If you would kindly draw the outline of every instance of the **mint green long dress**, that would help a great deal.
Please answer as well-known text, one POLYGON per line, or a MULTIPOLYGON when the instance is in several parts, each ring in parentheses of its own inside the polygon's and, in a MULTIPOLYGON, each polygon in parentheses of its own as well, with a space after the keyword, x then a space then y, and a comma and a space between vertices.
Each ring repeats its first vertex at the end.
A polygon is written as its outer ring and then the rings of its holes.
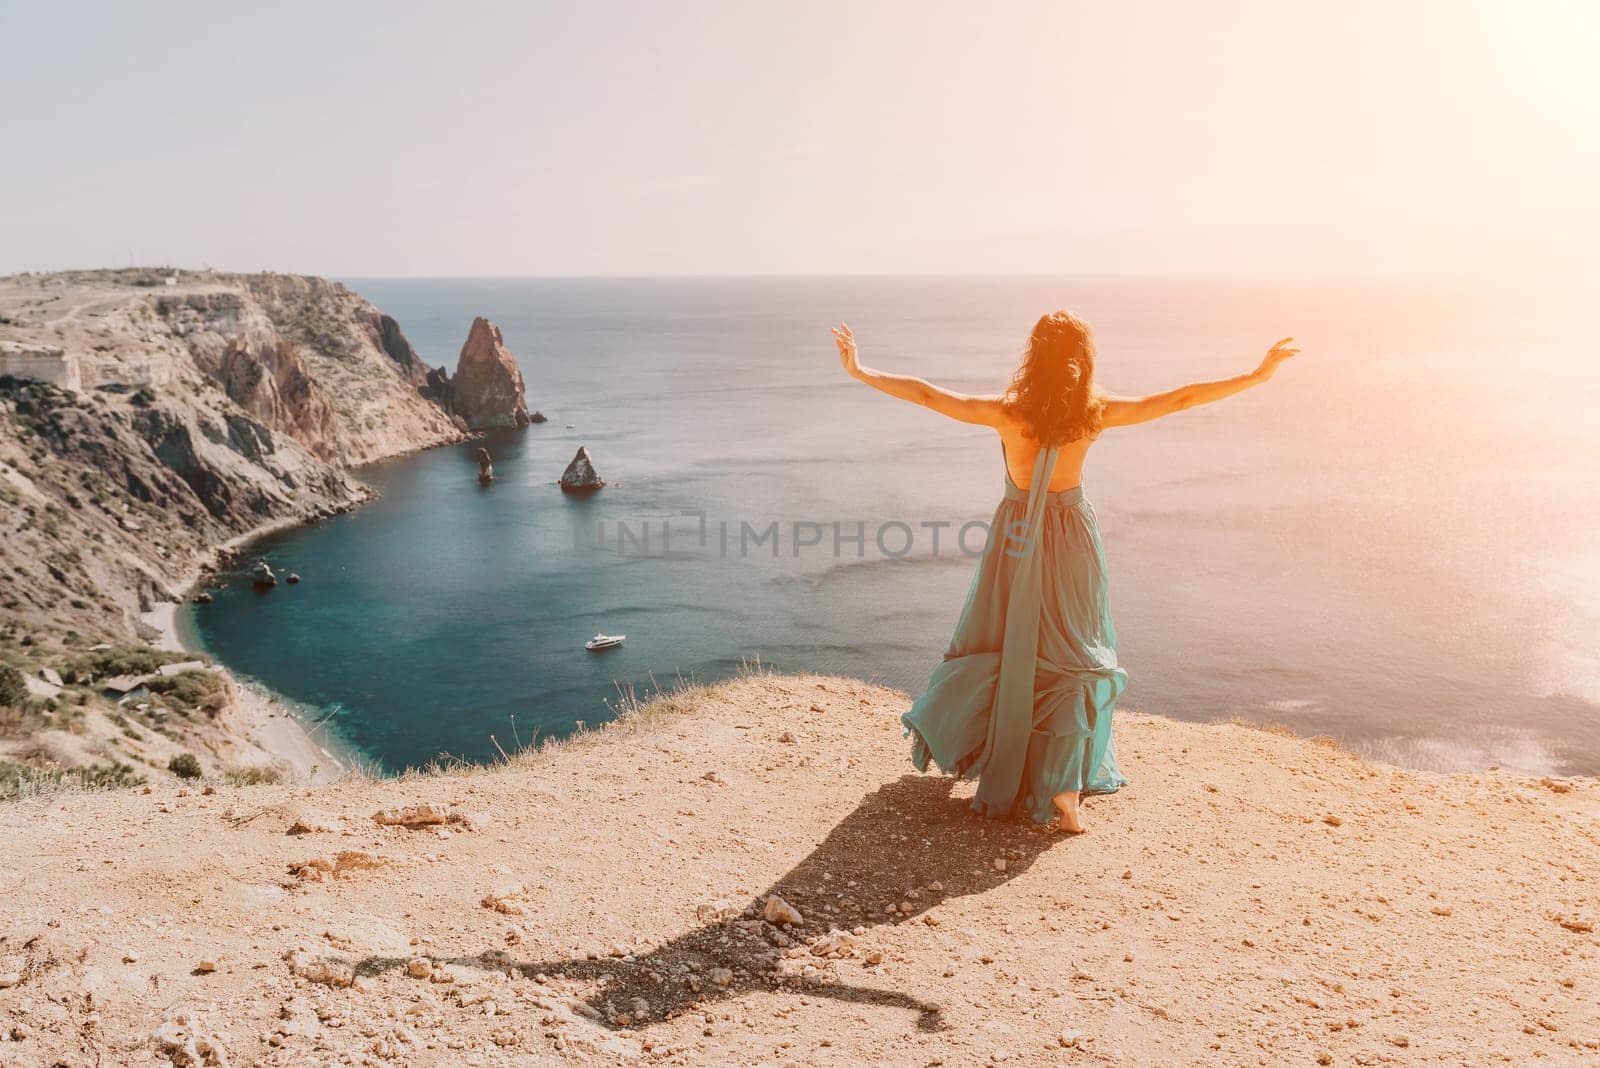
POLYGON ((1046 493, 1059 451, 1053 447, 1039 452, 1029 490, 1018 489, 1007 472, 1005 494, 994 515, 990 538, 945 657, 902 721, 913 742, 912 762, 925 773, 930 760, 946 773, 980 780, 972 808, 985 816, 1024 815, 1040 823, 1056 819, 1052 797, 1062 792, 1111 793, 1126 783, 1116 764, 1112 736, 1112 709, 1126 685, 1126 673, 1118 667, 1115 629, 1109 607, 1105 559, 1094 510, 1079 487, 1046 493))

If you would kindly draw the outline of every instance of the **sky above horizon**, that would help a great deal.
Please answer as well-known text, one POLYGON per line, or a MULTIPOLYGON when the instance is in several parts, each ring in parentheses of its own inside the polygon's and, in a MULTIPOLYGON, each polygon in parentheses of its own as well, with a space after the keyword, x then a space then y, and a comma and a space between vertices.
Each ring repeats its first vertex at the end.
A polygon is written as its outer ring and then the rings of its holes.
POLYGON ((947 273, 1308 274, 1595 272, 1600 238, 1600 3, 1587 0, 1135 3, 568 3, 126 4, 0 0, 0 272, 151 263, 357 276, 947 273))

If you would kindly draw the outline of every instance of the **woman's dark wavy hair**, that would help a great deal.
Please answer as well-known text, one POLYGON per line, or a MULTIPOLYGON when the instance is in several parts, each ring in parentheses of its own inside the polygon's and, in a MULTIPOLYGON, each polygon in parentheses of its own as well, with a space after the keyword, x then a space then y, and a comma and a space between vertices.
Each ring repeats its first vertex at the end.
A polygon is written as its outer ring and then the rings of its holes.
POLYGON ((1089 325, 1073 313, 1062 310, 1041 317, 1033 329, 1024 357, 1003 400, 1009 413, 1024 425, 1027 435, 1043 447, 1056 446, 1099 434, 1106 399, 1094 383, 1095 342, 1089 325))

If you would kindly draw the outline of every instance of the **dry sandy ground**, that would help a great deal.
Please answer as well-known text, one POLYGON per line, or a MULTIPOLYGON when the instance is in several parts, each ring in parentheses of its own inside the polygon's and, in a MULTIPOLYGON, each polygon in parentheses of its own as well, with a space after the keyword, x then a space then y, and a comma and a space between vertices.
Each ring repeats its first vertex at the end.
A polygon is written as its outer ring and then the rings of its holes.
POLYGON ((1092 831, 1079 839, 972 816, 947 780, 910 776, 895 721, 904 695, 837 678, 755 677, 691 695, 509 768, 460 775, 322 786, 63 795, 0 807, 0 1064, 992 1064, 1600 1064, 1600 785, 1487 774, 1446 778, 1369 764, 1327 746, 1234 725, 1202 727, 1131 714, 1119 718, 1118 749, 1132 786, 1086 807, 1092 831), (376 823, 379 810, 428 804, 450 821, 416 829, 376 823), (757 919, 774 891, 804 915, 788 930, 757 919), (343 871, 305 880, 289 869, 318 857, 343 871))

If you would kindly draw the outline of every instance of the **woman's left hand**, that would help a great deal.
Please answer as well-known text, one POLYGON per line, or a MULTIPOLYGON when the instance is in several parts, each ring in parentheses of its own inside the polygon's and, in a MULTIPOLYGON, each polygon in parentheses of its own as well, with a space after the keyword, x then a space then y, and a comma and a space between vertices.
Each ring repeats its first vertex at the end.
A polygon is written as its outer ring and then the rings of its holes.
POLYGON ((1300 353, 1300 349, 1293 346, 1294 339, 1290 336, 1277 341, 1263 359, 1254 374, 1262 379, 1268 379, 1282 363, 1294 357, 1300 353))
POLYGON ((860 366, 856 342, 852 332, 847 324, 841 323, 833 329, 833 336, 840 355, 841 363, 847 374, 858 378, 860 366))

